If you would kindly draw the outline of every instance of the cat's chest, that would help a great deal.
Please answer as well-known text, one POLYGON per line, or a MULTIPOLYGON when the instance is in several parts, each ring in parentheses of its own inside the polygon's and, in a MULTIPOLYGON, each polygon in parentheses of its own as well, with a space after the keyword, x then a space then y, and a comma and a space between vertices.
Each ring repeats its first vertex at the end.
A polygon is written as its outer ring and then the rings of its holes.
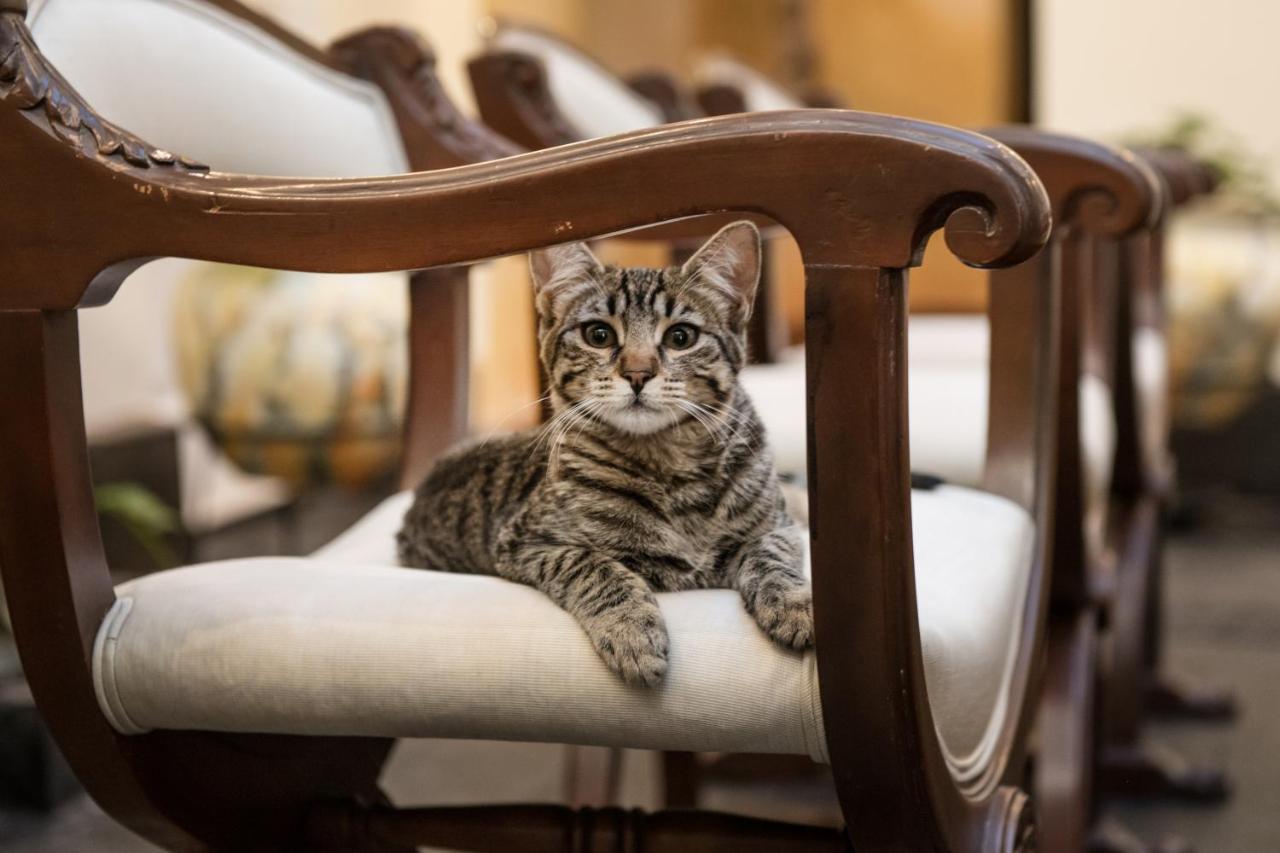
POLYGON ((724 537, 733 533, 720 512, 723 490, 719 478, 706 472, 686 471, 639 475, 616 471, 597 472, 601 489, 586 488, 577 498, 591 510, 593 518, 616 518, 613 536, 640 549, 658 547, 670 551, 682 551, 692 556, 711 552, 724 537))

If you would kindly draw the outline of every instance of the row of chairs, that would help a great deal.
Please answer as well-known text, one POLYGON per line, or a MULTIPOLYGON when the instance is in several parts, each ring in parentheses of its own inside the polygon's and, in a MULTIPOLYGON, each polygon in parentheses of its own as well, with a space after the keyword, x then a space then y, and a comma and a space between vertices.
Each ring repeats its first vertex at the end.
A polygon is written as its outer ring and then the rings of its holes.
POLYGON ((1168 208, 1210 188, 1211 176, 1178 152, 1131 152, 1020 127, 976 133, 845 111, 740 115, 606 136, 570 123, 605 112, 601 94, 639 96, 547 34, 508 28, 470 69, 485 126, 464 118, 435 79, 430 51, 403 30, 371 29, 320 51, 232 2, 5 3, 0 21, 0 169, 6 177, 0 369, 12 406, 0 423, 0 560, 24 664, 39 706, 80 779, 112 816, 171 849, 408 849, 420 843, 459 849, 842 850, 1085 848, 1102 787, 1222 794, 1219 779, 1175 777, 1136 748, 1142 712, 1152 697, 1184 711, 1223 715, 1228 706, 1184 701, 1158 674, 1159 513, 1171 494, 1161 299, 1161 235, 1168 208), (659 699, 624 689, 568 636, 547 603, 394 568, 389 543, 405 499, 397 495, 309 561, 245 561, 159 573, 112 592, 91 508, 76 330, 79 309, 104 302, 146 258, 175 257, 332 273, 417 269, 410 280, 410 372, 402 484, 414 484, 441 450, 466 433, 468 261, 612 233, 670 244, 674 256, 743 212, 796 237, 806 264, 804 354, 781 352, 778 321, 763 309, 752 340, 761 363, 745 372, 781 464, 808 484, 818 652, 800 656, 751 645, 735 622, 700 646, 704 626, 672 643, 725 656, 712 667, 674 667, 659 699), (378 770, 396 736, 496 737, 668 750, 668 801, 688 807, 715 766, 695 753, 801 753, 829 765, 846 825, 839 831, 680 810, 647 816, 608 808, 512 807, 395 810, 377 791, 378 770), (906 275, 937 228, 961 260, 991 269, 987 318, 907 323, 906 275), (116 76, 151 62, 150 77, 192 94, 177 102, 116 76), (503 684, 480 680, 499 651, 522 662, 503 684), (946 484, 912 491, 909 468, 942 471, 946 484), (321 181, 313 176, 454 169, 440 173, 321 181), (141 141, 146 137, 209 160, 216 172, 141 141), (536 635, 565 653, 551 661, 526 650, 536 635), (460 650, 445 628, 462 624, 477 647, 460 650))

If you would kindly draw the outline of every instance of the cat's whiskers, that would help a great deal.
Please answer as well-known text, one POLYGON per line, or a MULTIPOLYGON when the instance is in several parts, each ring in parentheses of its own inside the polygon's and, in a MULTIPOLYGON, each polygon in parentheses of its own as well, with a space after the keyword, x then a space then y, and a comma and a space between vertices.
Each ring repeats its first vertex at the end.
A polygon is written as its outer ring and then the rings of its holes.
POLYGON ((592 420, 592 416, 604 406, 603 402, 597 398, 588 398, 571 419, 559 430, 550 447, 549 456, 549 467, 555 467, 558 463, 560 451, 569 435, 570 431, 576 426, 581 430, 592 420))
POLYGON ((736 409, 724 408, 717 410, 694 401, 686 401, 691 405, 698 408, 716 424, 720 433, 728 432, 728 438, 734 441, 747 440, 741 431, 745 428, 754 433, 758 428, 751 418, 736 409))
POLYGON ((557 413, 539 428, 538 436, 531 449, 536 452, 543 446, 564 421, 573 417, 575 412, 590 402, 592 398, 585 398, 574 403, 557 413))
POLYGON ((708 417, 699 410, 695 402, 685 399, 678 398, 673 401, 682 410, 689 414, 707 433, 709 439, 713 442, 723 443, 722 437, 708 417))

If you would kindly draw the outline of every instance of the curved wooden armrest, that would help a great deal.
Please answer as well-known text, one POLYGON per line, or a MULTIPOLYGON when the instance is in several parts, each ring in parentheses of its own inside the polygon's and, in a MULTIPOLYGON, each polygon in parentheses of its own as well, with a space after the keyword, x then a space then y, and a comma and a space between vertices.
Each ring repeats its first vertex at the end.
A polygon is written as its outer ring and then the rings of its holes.
POLYGON ((832 237, 807 246, 805 262, 897 269, 916 263, 928 233, 946 223, 947 240, 960 257, 976 266, 1009 263, 1034 254, 1049 227, 1040 187, 1024 164, 1003 147, 981 137, 920 122, 847 112, 798 112, 692 122, 437 172, 352 180, 279 179, 205 172, 126 133, 100 118, 40 55, 18 15, 0 17, 0 54, 4 63, 4 109, 0 111, 0 169, 10 178, 0 221, 8 246, 0 308, 65 309, 106 299, 125 273, 144 258, 174 256, 310 271, 345 272, 414 269, 472 261, 710 212, 747 211, 778 220, 798 235, 818 228, 832 237), (602 188, 628 197, 627 205, 600 204, 602 188), (830 164, 877 162, 879 169, 832 169, 830 164), (78 247, 50 257, 50 242, 78 247))
POLYGON ((911 547, 911 504, 905 416, 905 268, 918 262, 930 232, 944 227, 947 244, 963 261, 980 267, 1018 263, 1037 252, 1049 235, 1049 200, 1031 169, 1008 148, 983 136, 915 121, 840 111, 803 111, 705 120, 428 173, 350 180, 280 179, 201 171, 100 119, 40 55, 18 14, 0 14, 0 241, 0 382, 10 395, 0 437, 0 562, 31 687, 60 746, 94 797, 143 833, 193 847, 176 827, 206 826, 229 808, 224 788, 214 811, 193 817, 190 802, 175 801, 162 759, 174 743, 212 745, 168 732, 122 739, 105 724, 93 693, 91 653, 98 626, 114 600, 94 519, 81 398, 75 308, 106 299, 128 270, 151 257, 172 256, 319 272, 396 271, 467 262, 699 214, 748 211, 772 218, 791 230, 800 247, 807 275, 809 464, 817 657, 830 758, 851 838, 861 848, 892 837, 905 849, 973 847, 979 839, 1022 831, 1029 811, 992 777, 961 788, 942 757, 924 683, 911 547), (626 205, 601 203, 613 194, 626 197, 626 205))
POLYGON ((627 84, 631 89, 657 106, 667 122, 674 122, 702 117, 704 115, 672 75, 661 71, 651 70, 633 75, 626 80, 627 84))

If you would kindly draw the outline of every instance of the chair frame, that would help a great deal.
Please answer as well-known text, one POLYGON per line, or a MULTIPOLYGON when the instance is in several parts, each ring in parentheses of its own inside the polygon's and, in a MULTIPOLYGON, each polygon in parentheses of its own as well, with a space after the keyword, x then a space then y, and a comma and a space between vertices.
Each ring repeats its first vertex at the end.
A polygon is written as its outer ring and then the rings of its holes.
MULTIPOLYGON (((1099 277, 1111 276, 1117 288, 1114 323, 1109 331, 1117 417, 1117 447, 1112 493, 1112 518, 1109 547, 1115 558, 1114 572, 1107 589, 1109 664, 1103 677, 1103 746, 1100 755, 1100 781, 1105 789, 1131 796, 1168 796, 1214 803, 1229 795, 1227 780, 1221 772, 1191 766, 1166 748, 1153 750, 1138 741, 1150 694, 1156 692, 1171 704, 1176 701, 1187 717, 1227 719, 1235 712, 1230 696, 1189 695, 1167 684, 1159 675, 1163 536, 1163 518, 1176 487, 1172 459, 1163 465, 1147 456, 1142 445, 1144 421, 1157 415, 1141 408, 1134 380, 1132 333, 1139 328, 1151 328, 1164 335, 1165 320, 1163 268, 1164 233, 1170 211, 1213 189, 1211 173, 1184 153, 1169 149, 1140 149, 1136 152, 1160 177, 1165 203, 1153 228, 1099 249, 1099 277)), ((1162 428, 1167 442, 1168 423, 1162 428)))
MULTIPOLYGON (((1152 612, 1150 588, 1158 551, 1156 503, 1134 492, 1152 485, 1152 472, 1141 470, 1136 403, 1129 346, 1133 318, 1153 323, 1162 316, 1153 253, 1160 251, 1165 212, 1165 189, 1152 164, 1120 149, 1019 126, 984 131, 1011 147, 1030 164, 1047 188, 1054 214, 1055 229, 1048 250, 1020 266, 990 273, 992 293, 1002 279, 1048 277, 1059 282, 1062 311, 1056 383, 1059 396, 1052 610, 1034 790, 1045 850, 1080 850, 1089 840, 1101 789, 1118 775, 1128 783, 1140 772, 1156 787, 1156 776, 1169 780, 1173 771, 1154 767, 1129 739, 1108 751, 1105 744, 1115 739, 1111 716, 1119 708, 1136 714, 1141 679, 1129 679, 1125 666, 1102 666, 1103 624, 1109 628, 1105 639, 1132 665, 1134 649, 1141 656, 1152 612), (1088 552, 1084 537, 1085 505, 1078 391, 1083 372, 1098 374, 1115 390, 1117 445, 1109 546, 1120 557, 1119 568, 1088 552), (1098 256, 1103 246, 1123 246, 1128 267, 1103 269, 1098 256), (1125 589, 1117 590, 1115 578, 1125 577, 1125 589), (1096 719, 1100 696, 1105 717, 1096 719), (1108 760, 1116 772, 1106 773, 1108 760)), ((735 87, 722 85, 705 90, 701 105, 709 111, 742 111, 746 100, 735 87)), ((1216 785, 1199 772, 1183 773, 1187 786, 1213 790, 1216 785)), ((695 802, 697 783, 685 780, 676 791, 684 803, 695 802)), ((993 329, 991 381, 994 390, 998 342, 993 329)), ((681 763, 681 775, 698 771, 687 760, 681 763)), ((1178 198, 1185 196, 1187 176, 1181 175, 1178 198)))
MULTIPOLYGON (((477 850, 645 849, 652 851, 782 850, 1029 849, 1035 833, 1031 810, 1017 783, 1019 737, 1010 730, 984 778, 961 788, 940 753, 926 692, 915 604, 905 403, 905 278, 935 228, 963 260, 982 267, 1017 263, 1038 251, 1048 234, 1050 209, 1038 180, 1010 150, 979 136, 910 120, 843 112, 800 112, 702 121, 434 173, 342 180, 281 179, 216 172, 151 146, 96 114, 44 58, 26 28, 24 0, 0 0, 0 166, 7 188, 0 205, 0 381, 11 401, 0 422, 0 560, 20 651, 39 708, 77 776, 109 814, 158 844, 177 850, 406 849, 418 843, 477 850), (272 736, 170 731, 123 737, 109 727, 94 696, 91 656, 100 621, 115 600, 93 510, 80 389, 76 311, 108 301, 130 272, 151 258, 170 256, 317 272, 366 272, 443 267, 693 216, 743 210, 777 221, 795 236, 804 256, 807 279, 810 488, 818 665, 832 766, 847 828, 835 831, 704 813, 653 815, 537 806, 393 810, 376 786, 391 741, 385 738, 272 736), (597 203, 602 181, 628 192, 626 208, 597 203), (832 163, 869 163, 878 169, 832 169, 832 163)), ((1027 296, 992 300, 992 327, 1016 329, 1001 382, 992 386, 993 412, 1016 413, 991 434, 1004 470, 1033 473, 1000 480, 1045 530, 1052 445, 1042 413, 1049 347, 1006 309, 1027 296)), ((1028 641, 1018 664, 1019 687, 1032 683, 1041 645, 1028 641)), ((1048 589, 1049 538, 1042 534, 1033 585, 1048 589)), ((1041 596, 1030 596, 1025 622, 1034 639, 1041 635, 1041 596)), ((411 323, 432 322, 415 298, 411 323)), ((1041 322, 1050 322, 1051 303, 1041 298, 1041 322)), ((1030 701, 1009 727, 1021 729, 1030 701)))

